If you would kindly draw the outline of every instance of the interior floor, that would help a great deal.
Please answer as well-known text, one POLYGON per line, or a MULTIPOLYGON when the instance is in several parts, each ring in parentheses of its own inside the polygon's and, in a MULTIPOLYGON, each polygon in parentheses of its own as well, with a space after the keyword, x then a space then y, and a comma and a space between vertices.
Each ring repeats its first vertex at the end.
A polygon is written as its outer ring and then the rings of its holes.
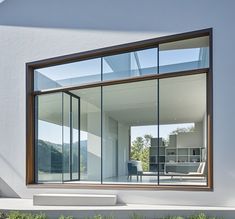
MULTIPOLYGON (((178 176, 174 176, 173 178, 170 176, 161 176, 160 175, 159 184, 170 185, 174 184, 175 185, 206 185, 206 179, 203 177, 190 177, 178 176)), ((103 180, 103 184, 158 184, 158 180, 157 177, 153 176, 146 176, 142 177, 142 181, 139 179, 138 181, 136 176, 132 176, 132 179, 128 179, 127 176, 121 176, 117 177, 113 177, 107 178, 103 180)), ((99 182, 89 181, 69 181, 64 183, 95 183, 99 184, 99 182)))

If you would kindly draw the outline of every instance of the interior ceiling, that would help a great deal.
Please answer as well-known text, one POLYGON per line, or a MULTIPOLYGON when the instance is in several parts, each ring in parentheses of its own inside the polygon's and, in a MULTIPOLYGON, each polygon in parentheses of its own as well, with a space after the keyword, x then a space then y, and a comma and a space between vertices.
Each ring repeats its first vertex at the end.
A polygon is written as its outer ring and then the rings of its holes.
MULTIPOLYGON (((206 112, 206 74, 199 74, 201 75, 184 76, 159 80, 160 124, 171 124, 193 122, 198 122, 202 120, 206 112)), ((137 82, 103 87, 103 109, 105 114, 120 122, 130 125, 150 125, 157 124, 157 80, 150 80, 152 81, 137 82)), ((41 107, 40 109, 39 118, 45 121, 61 124, 62 120, 61 115, 61 108, 62 104, 61 99, 61 93, 57 94, 52 94, 42 97, 39 103, 41 107)), ((87 105, 87 103, 95 109, 100 109, 101 101, 100 88, 91 88, 89 89, 75 90, 71 92, 80 97, 81 101, 81 104, 87 105)))
MULTIPOLYGON (((199 74, 201 75, 187 76, 174 78, 162 79, 161 78, 159 87, 160 117, 160 124, 170 124, 177 123, 196 122, 201 121, 206 111, 206 78, 205 74, 199 74)), ((117 85, 103 87, 103 108, 104 112, 114 119, 121 122, 131 125, 148 125, 157 123, 157 80, 153 80, 149 81, 139 82, 117 85)), ((97 90, 98 94, 93 91, 89 92, 87 88, 86 92, 78 91, 72 91, 82 99, 86 100, 100 108, 100 98, 99 89, 97 90)))

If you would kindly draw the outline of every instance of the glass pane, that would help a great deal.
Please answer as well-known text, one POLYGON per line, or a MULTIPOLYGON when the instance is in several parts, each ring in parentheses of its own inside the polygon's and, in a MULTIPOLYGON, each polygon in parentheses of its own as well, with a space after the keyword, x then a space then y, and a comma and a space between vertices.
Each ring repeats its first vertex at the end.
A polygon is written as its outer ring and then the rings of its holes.
POLYGON ((206 74, 199 74, 201 75, 184 76, 159 80, 159 93, 160 97, 159 102, 160 110, 159 108, 160 116, 160 138, 163 142, 165 147, 165 160, 164 169, 160 175, 160 184, 181 185, 206 185, 207 181, 207 175, 206 171, 207 161, 207 132, 206 89, 206 74))
MULTIPOLYGON (((75 90, 71 92, 80 98, 80 181, 91 183, 101 183, 101 89, 99 86, 98 88, 94 88, 75 90)), ((77 147, 76 143, 76 139, 74 139, 74 147, 77 147)), ((75 132, 74 136, 76 136, 76 127, 74 131, 75 132)), ((76 109, 73 108, 75 114, 76 109)), ((77 105, 73 103, 74 107, 77 105)), ((75 115, 75 121, 77 120, 75 115)))
POLYGON ((36 69, 34 72, 34 90, 39 90, 55 88, 75 85, 79 85, 94 82, 99 82, 101 79, 101 58, 96 58, 98 59, 92 59, 84 61, 77 62, 66 64, 53 66, 51 67, 36 69))
POLYGON ((72 179, 74 180, 79 179, 79 141, 79 99, 77 98, 72 97, 72 179))
POLYGON ((70 140, 71 136, 70 131, 70 95, 63 93, 63 180, 66 181, 70 180, 70 140))
POLYGON ((128 53, 118 54, 120 55, 107 56, 103 58, 103 80, 110 80, 126 78, 151 74, 157 74, 157 48, 151 48, 153 49, 149 49, 138 51, 128 53))
MULTIPOLYGON (((151 140, 157 136, 157 80, 150 80, 152 81, 147 81, 108 86, 103 87, 103 144, 102 163, 103 171, 103 183, 134 183, 157 184, 157 169, 154 169, 150 174, 150 151, 151 147, 156 147, 156 145, 151 145, 151 140)), ((154 153, 153 156, 157 156, 154 153)))
POLYGON ((62 182, 62 169, 63 165, 62 152, 62 93, 57 93, 55 94, 49 94, 37 96, 36 101, 37 126, 35 134, 37 136, 36 141, 36 174, 37 182, 62 182))
POLYGON ((162 44, 159 45, 159 73, 175 72, 196 69, 205 68, 209 67, 209 38, 210 37, 206 36, 204 37, 194 38, 186 40, 178 41, 162 44))

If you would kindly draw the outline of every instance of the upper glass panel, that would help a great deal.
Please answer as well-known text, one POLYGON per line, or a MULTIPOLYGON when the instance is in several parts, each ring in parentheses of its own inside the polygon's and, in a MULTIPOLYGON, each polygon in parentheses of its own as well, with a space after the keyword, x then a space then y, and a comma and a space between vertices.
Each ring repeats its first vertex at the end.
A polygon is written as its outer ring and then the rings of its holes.
POLYGON ((158 53, 157 48, 150 48, 152 49, 147 49, 143 50, 120 54, 111 56, 107 56, 103 58, 103 80, 113 80, 132 77, 141 76, 152 74, 157 74, 157 55, 158 53))
POLYGON ((164 73, 181 71, 205 68, 209 67, 209 38, 210 37, 206 36, 205 37, 201 37, 184 40, 178 41, 162 44, 159 45, 159 73, 164 73))
POLYGON ((133 77, 166 73, 184 71, 196 69, 207 68, 209 67, 209 36, 203 36, 205 37, 200 37, 160 44, 159 47, 135 51, 108 56, 65 64, 58 65, 34 70, 34 91, 66 87, 75 86, 103 81, 125 79, 133 77))
POLYGON ((77 62, 66 64, 60 65, 44 68, 36 69, 34 72, 34 89, 35 91, 55 88, 75 85, 79 85, 93 82, 97 82, 101 81, 101 58, 97 58, 99 59, 92 59, 84 61, 77 62))

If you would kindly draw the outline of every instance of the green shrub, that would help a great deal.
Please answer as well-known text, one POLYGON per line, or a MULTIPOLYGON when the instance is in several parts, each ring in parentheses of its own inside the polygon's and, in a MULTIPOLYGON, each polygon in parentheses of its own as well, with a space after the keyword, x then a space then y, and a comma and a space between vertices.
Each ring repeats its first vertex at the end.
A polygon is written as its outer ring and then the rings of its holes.
POLYGON ((3 212, 0 212, 0 219, 7 219, 7 214, 3 212))
MULTIPOLYGON (((73 219, 73 217, 71 216, 66 216, 62 215, 57 219, 73 219)), ((38 219, 38 218, 37 217, 37 219, 38 219)))
MULTIPOLYGON (((6 213, 0 211, 0 219, 49 219, 46 215, 42 213, 36 214, 26 213, 22 213, 18 211, 13 211, 6 213)), ((210 217, 204 214, 204 213, 200 213, 198 214, 192 215, 188 217, 176 216, 169 216, 161 218, 162 219, 220 219, 217 217, 210 217)), ((99 214, 92 217, 87 217, 84 219, 119 219, 117 218, 116 218, 112 215, 107 216, 103 216, 99 214)), ((130 216, 130 219, 146 219, 146 217, 140 214, 134 213, 130 216)), ((62 215, 57 219, 75 219, 71 216, 66 216, 62 215)))
POLYGON ((114 219, 116 218, 112 215, 107 216, 103 216, 99 214, 100 215, 94 215, 93 218, 87 218, 90 219, 114 219))
POLYGON ((11 211, 13 212, 9 212, 8 215, 8 219, 33 219, 33 216, 30 214, 21 213, 17 211, 11 211))
MULTIPOLYGON (((41 213, 33 215, 33 218, 36 219, 47 219, 47 217, 44 213, 41 213)), ((71 218, 65 218, 68 219, 73 219, 71 218)))
POLYGON ((21 213, 17 211, 12 211, 8 213, 8 219, 26 219, 26 217, 24 213, 21 213))
POLYGON ((167 217, 162 218, 164 219, 186 219, 184 217, 178 216, 169 216, 167 217))
POLYGON ((104 218, 100 215, 94 215, 93 219, 102 219, 104 218))
POLYGON ((220 219, 216 217, 211 217, 207 216, 203 213, 200 213, 200 214, 189 216, 189 219, 220 219))
POLYGON ((17 211, 12 211, 7 214, 7 219, 47 219, 46 215, 42 213, 38 214, 25 213, 21 213, 17 211))
POLYGON ((142 215, 136 214, 138 213, 133 213, 130 218, 131 219, 145 219, 147 218, 142 215))

